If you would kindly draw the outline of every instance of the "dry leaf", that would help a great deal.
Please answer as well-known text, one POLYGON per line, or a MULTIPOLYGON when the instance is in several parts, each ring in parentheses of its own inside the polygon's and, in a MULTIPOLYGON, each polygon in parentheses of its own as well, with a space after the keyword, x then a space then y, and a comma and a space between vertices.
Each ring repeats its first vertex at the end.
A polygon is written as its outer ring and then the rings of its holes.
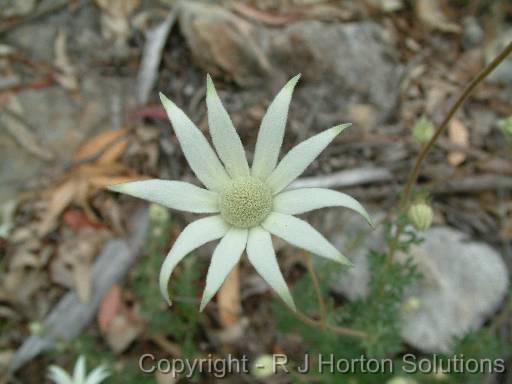
POLYGON ((127 41, 131 34, 129 19, 131 15, 139 5, 140 0, 96 0, 96 2, 102 11, 101 18, 102 33, 105 38, 114 42, 115 45, 122 47, 126 46, 127 41))
POLYGON ((125 146, 120 152, 118 148, 112 148, 124 142, 119 140, 128 133, 128 129, 124 128, 114 130, 110 130, 99 134, 93 137, 80 146, 74 157, 75 162, 83 161, 94 158, 97 156, 104 157, 102 162, 113 162, 118 159, 124 150, 125 146))
POLYGON ((0 126, 4 126, 7 131, 20 146, 30 154, 42 160, 48 161, 53 159, 55 157, 50 150, 42 144, 38 137, 32 132, 30 128, 22 119, 22 117, 25 112, 18 99, 14 96, 8 97, 7 102, 0 111, 0 126))
POLYGON ((129 309, 122 305, 120 310, 116 316, 110 321, 105 337, 108 344, 114 353, 121 353, 140 335, 144 328, 144 322, 134 311, 129 309))
POLYGON ((116 316, 120 310, 122 305, 121 299, 121 288, 118 284, 114 284, 105 295, 102 300, 99 307, 97 315, 97 319, 99 327, 101 332, 105 334, 108 330, 109 325, 116 316))
POLYGON ((179 375, 173 371, 164 373, 165 372, 159 371, 157 370, 155 374, 155 379, 157 384, 174 384, 178 382, 179 375))
POLYGON ((71 91, 75 91, 78 87, 78 82, 75 75, 75 70, 71 63, 67 54, 67 36, 64 30, 60 30, 57 35, 54 48, 55 52, 55 58, 54 63, 58 71, 55 75, 55 79, 66 89, 71 91))
POLYGON ((217 302, 219 310, 219 318, 220 322, 224 327, 228 327, 232 326, 238 322, 241 311, 240 286, 239 277, 239 265, 236 265, 227 277, 217 294, 217 302))
POLYGON ((59 186, 52 192, 52 196, 49 202, 47 210, 43 219, 37 229, 39 236, 43 236, 53 230, 61 213, 64 211, 73 200, 76 193, 78 185, 72 180, 68 180, 59 186))
MULTIPOLYGON (((459 119, 453 118, 449 126, 449 138, 452 143, 465 148, 469 147, 469 134, 467 129, 463 123, 459 119)), ((466 156, 465 152, 457 151, 453 151, 448 154, 448 160, 451 165, 456 166, 460 165, 465 160, 466 156)))
POLYGON ((415 9, 417 17, 429 28, 436 29, 442 32, 453 33, 461 33, 461 28, 456 24, 448 21, 444 13, 442 12, 441 7, 439 0, 416 0, 416 9, 415 9))
POLYGON ((91 291, 90 279, 92 263, 100 247, 108 237, 109 233, 104 230, 96 230, 90 227, 86 227, 76 234, 71 234, 63 239, 59 245, 57 255, 50 266, 50 273, 53 281, 67 287, 74 287, 81 301, 86 302, 89 300, 91 291))

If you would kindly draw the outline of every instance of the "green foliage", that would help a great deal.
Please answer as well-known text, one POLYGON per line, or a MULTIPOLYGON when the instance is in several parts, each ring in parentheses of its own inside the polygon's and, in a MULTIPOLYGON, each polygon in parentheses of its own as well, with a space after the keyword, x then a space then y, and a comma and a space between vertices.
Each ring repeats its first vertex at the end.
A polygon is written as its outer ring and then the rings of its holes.
MULTIPOLYGON (((364 331, 369 337, 365 339, 337 335, 330 331, 312 327, 302 322, 280 303, 275 302, 274 309, 280 331, 287 333, 293 332, 300 335, 308 345, 307 353, 311 356, 311 372, 303 374, 294 373, 295 382, 348 383, 353 384, 394 383, 425 384, 442 382, 455 384, 480 383, 485 381, 486 372, 476 373, 466 372, 441 372, 436 369, 413 372, 404 360, 404 355, 411 357, 419 368, 421 362, 423 367, 446 367, 447 361, 453 360, 454 356, 466 361, 474 359, 483 364, 493 364, 494 369, 499 368, 501 363, 512 356, 512 346, 501 339, 492 325, 470 334, 458 341, 452 354, 420 354, 410 351, 403 342, 400 335, 403 303, 409 286, 421 278, 411 260, 400 263, 390 262, 387 254, 371 250, 368 255, 370 266, 371 278, 368 296, 360 299, 337 306, 331 297, 327 301, 330 324, 364 331), (318 362, 321 354, 324 361, 332 354, 335 360, 354 361, 377 359, 383 368, 377 373, 368 373, 369 365, 355 363, 350 371, 346 373, 318 372, 318 362)), ((294 296, 298 308, 307 315, 314 317, 318 312, 318 304, 313 285, 307 274, 294 285, 294 296)), ((316 268, 324 297, 329 297, 329 287, 334 280, 339 278, 339 268, 333 268, 332 262, 319 263, 316 268)), ((415 232, 405 229, 399 243, 394 245, 396 250, 407 253, 412 245, 422 242, 415 232)), ((388 223, 387 228, 388 244, 393 238, 393 232, 397 227, 388 223)), ((290 364, 291 368, 297 370, 304 364, 300 359, 290 364)), ((399 220, 407 221, 406 216, 401 216, 399 220)))
POLYGON ((195 267, 193 258, 185 258, 173 276, 172 281, 174 302, 171 308, 166 305, 159 290, 158 275, 162 262, 170 247, 170 238, 172 223, 170 217, 165 217, 152 218, 148 234, 145 248, 147 252, 136 269, 133 281, 133 287, 141 307, 141 312, 147 322, 147 332, 150 336, 159 335, 167 335, 183 346, 185 357, 192 356, 196 353, 193 340, 195 336, 199 318, 198 306, 194 299, 198 294, 199 269, 195 267))

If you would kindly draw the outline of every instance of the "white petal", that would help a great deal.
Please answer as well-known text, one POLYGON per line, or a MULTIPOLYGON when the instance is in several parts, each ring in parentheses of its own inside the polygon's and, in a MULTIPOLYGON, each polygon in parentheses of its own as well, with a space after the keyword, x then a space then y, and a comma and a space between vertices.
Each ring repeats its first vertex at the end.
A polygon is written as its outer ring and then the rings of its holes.
POLYGON ((351 209, 363 216, 372 227, 373 223, 364 207, 354 198, 346 194, 333 190, 321 188, 301 188, 295 190, 285 191, 274 197, 273 204, 274 211, 281 213, 292 215, 304 213, 313 210, 325 207, 339 206, 351 209))
POLYGON ((278 193, 287 186, 302 173, 329 143, 340 133, 352 124, 343 124, 326 130, 304 141, 293 148, 283 157, 279 164, 266 181, 274 193, 278 193))
POLYGON ((173 126, 175 132, 184 154, 191 168, 202 183, 210 190, 220 191, 227 182, 229 182, 229 178, 226 172, 212 148, 202 133, 181 109, 180 109, 171 101, 160 92, 161 101, 173 126))
POLYGON ((57 384, 73 384, 72 378, 71 378, 69 374, 60 367, 53 365, 49 367, 48 372, 48 378, 57 384))
POLYGON ((73 380, 74 382, 78 382, 82 384, 85 379, 86 373, 86 367, 85 358, 84 356, 80 356, 77 361, 74 368, 73 376, 73 380))
POLYGON ((106 366, 99 366, 92 371, 87 378, 84 384, 99 384, 105 380, 106 378, 110 376, 110 374, 106 366))
POLYGON ((210 191, 185 182, 155 179, 147 180, 136 181, 113 185, 109 187, 109 190, 126 194, 152 202, 174 209, 198 213, 214 213, 219 212, 218 203, 218 193, 210 191))
POLYGON ((267 178, 268 176, 276 166, 283 139, 288 113, 289 106, 295 85, 301 76, 297 75, 286 84, 276 96, 268 108, 262 120, 257 139, 252 167, 251 171, 253 176, 257 177, 263 180, 267 178))
POLYGON ((211 134, 214 146, 228 173, 232 178, 249 176, 249 168, 242 143, 233 125, 231 120, 220 99, 216 91, 213 83, 209 75, 207 75, 207 94, 206 99, 208 114, 209 129, 211 134))
POLYGON ((168 293, 168 282, 173 271, 177 264, 188 254, 195 249, 206 243, 223 237, 228 231, 229 227, 222 219, 219 215, 212 216, 197 220, 189 225, 181 232, 167 256, 163 264, 160 272, 159 283, 161 292, 170 306, 171 302, 168 293))
POLYGON ((261 226, 271 233, 298 247, 306 250, 312 253, 344 264, 351 264, 349 260, 344 256, 316 230, 307 222, 289 215, 273 212, 262 222, 261 226))
POLYGON ((247 254, 250 261, 256 270, 260 275, 272 288, 292 310, 296 310, 295 304, 277 263, 276 255, 273 247, 270 234, 265 230, 260 227, 253 227, 249 232, 247 247, 247 254))
POLYGON ((201 312, 216 293, 223 283, 228 275, 239 261, 247 243, 248 229, 231 228, 228 232, 222 239, 214 251, 207 275, 206 280, 206 284, 200 307, 201 312))

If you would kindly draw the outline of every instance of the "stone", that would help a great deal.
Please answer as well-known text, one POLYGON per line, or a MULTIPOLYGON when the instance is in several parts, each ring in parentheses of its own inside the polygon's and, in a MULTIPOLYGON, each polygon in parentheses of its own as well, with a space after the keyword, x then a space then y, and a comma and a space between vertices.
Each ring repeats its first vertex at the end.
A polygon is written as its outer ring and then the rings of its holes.
POLYGON ((448 227, 434 227, 423 234, 425 241, 421 245, 412 247, 411 253, 421 272, 424 276, 422 280, 411 292, 411 296, 419 298, 420 306, 416 311, 404 313, 404 323, 401 334, 408 343, 425 352, 437 352, 450 353, 456 338, 460 338, 469 332, 480 328, 488 316, 496 311, 505 296, 508 286, 508 276, 507 269, 499 253, 485 243, 472 241, 463 233, 448 227))
MULTIPOLYGON (((377 111, 376 116, 370 116, 371 122, 366 125, 373 127, 390 116, 398 101, 399 85, 403 69, 399 63, 393 42, 384 28, 373 22, 326 23, 315 20, 303 20, 290 23, 278 29, 252 23, 219 6, 189 1, 180 3, 179 20, 181 30, 196 62, 215 77, 222 76, 233 80, 240 85, 264 88, 272 95, 290 78, 297 73, 303 73, 296 92, 295 102, 304 104, 301 109, 306 114, 315 113, 315 123, 322 126, 344 121, 350 112, 350 107, 364 105, 369 109, 377 111)), ((308 120, 305 114, 297 118, 302 121, 308 120)))
MULTIPOLYGON (((423 277, 420 281, 410 288, 404 305, 402 335, 405 341, 414 347, 426 353, 450 353, 456 340, 471 331, 479 329, 488 317, 495 312, 505 297, 509 285, 507 268, 500 254, 487 244, 470 240, 467 235, 450 227, 438 226, 420 234, 424 242, 411 248, 411 255, 423 277)), ((333 285, 333 290, 351 300, 367 296, 370 277, 367 253, 371 249, 384 249, 384 233, 382 228, 370 233, 361 221, 355 219, 341 220, 339 214, 324 223, 330 229, 337 228, 338 237, 330 240, 354 263, 354 268, 345 271, 333 285), (338 225, 344 221, 345 225, 341 229, 338 225)), ((406 257, 398 253, 397 261, 403 261, 406 257)), ((378 222, 378 216, 373 218, 378 222)))

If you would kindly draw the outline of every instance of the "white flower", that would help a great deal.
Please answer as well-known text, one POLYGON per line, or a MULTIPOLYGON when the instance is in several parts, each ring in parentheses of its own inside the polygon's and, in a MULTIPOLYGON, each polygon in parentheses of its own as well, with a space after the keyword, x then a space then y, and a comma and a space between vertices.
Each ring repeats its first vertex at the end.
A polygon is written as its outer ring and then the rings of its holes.
POLYGON ((271 239, 272 234, 314 254, 345 264, 350 263, 343 255, 309 224, 293 215, 328 206, 343 206, 358 212, 371 224, 371 220, 363 207, 353 198, 337 191, 318 188, 284 189, 297 178, 330 142, 350 124, 338 125, 314 136, 296 146, 278 162, 279 151, 282 144, 289 105, 294 88, 301 75, 297 75, 288 82, 274 99, 263 118, 258 135, 252 166, 249 167, 241 141, 221 101, 209 76, 207 76, 207 102, 209 129, 217 155, 204 136, 184 112, 161 93, 160 97, 189 165, 207 190, 181 181, 154 180, 137 181, 111 186, 111 190, 148 200, 170 208, 198 213, 210 213, 214 215, 200 219, 188 225, 177 239, 164 262, 160 274, 160 289, 169 304, 168 282, 175 267, 186 255, 203 244, 214 240, 221 239, 213 254, 207 277, 200 310, 210 301, 241 257, 243 251, 247 249, 248 258, 256 270, 291 308, 296 309, 286 283, 280 271, 271 239))
POLYGON ((110 375, 107 368, 103 365, 96 368, 86 377, 86 363, 84 357, 80 356, 75 365, 72 377, 60 367, 53 365, 48 368, 48 378, 57 384, 98 384, 104 381, 110 375))

